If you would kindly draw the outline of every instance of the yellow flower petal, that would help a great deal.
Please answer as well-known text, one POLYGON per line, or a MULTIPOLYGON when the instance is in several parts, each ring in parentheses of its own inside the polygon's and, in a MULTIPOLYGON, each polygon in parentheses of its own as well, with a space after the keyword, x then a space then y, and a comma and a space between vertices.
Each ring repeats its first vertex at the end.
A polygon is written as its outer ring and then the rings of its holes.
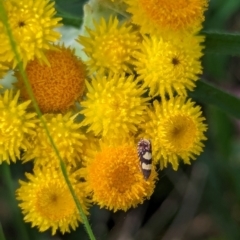
POLYGON ((86 188, 88 192, 92 193, 92 200, 101 206, 114 211, 121 210, 127 211, 131 207, 135 207, 151 196, 153 192, 157 178, 157 174, 155 169, 153 166, 151 174, 147 181, 145 180, 140 168, 136 146, 130 139, 127 143, 119 141, 119 144, 113 143, 115 144, 102 143, 100 151, 95 151, 95 156, 90 160, 86 162, 86 168, 82 170, 83 175, 86 179, 86 188))
POLYGON ((203 150, 204 145, 202 141, 206 140, 204 133, 207 129, 207 125, 202 122, 206 119, 203 116, 199 106, 195 106, 195 103, 183 97, 177 97, 161 103, 161 104, 156 101, 154 103, 154 108, 148 111, 148 115, 149 119, 144 126, 144 137, 148 138, 152 141, 153 159, 156 161, 160 161, 160 165, 161 169, 167 166, 168 162, 172 164, 174 170, 178 170, 179 160, 182 159, 185 164, 190 164, 190 159, 194 160, 203 150))
POLYGON ((141 31, 144 33, 155 34, 159 34, 163 35, 169 32, 186 31, 191 33, 195 33, 201 29, 203 20, 204 22, 204 12, 208 6, 208 0, 192 0, 188 1, 184 0, 124 0, 129 6, 127 10, 129 12, 132 14, 132 19, 133 23, 141 26, 141 31))
MULTIPOLYGON (((67 110, 74 105, 75 101, 81 97, 83 93, 85 85, 84 82, 86 75, 85 65, 74 54, 74 50, 72 50, 63 46, 58 46, 57 49, 59 50, 51 50, 46 52, 46 56, 50 64, 50 66, 43 64, 36 59, 28 63, 26 69, 26 73, 32 88, 34 94, 40 108, 44 113, 63 112, 67 110)), ((21 76, 19 72, 15 74, 19 81, 17 85, 21 90, 21 97, 24 99, 29 99, 27 91, 21 76)))
MULTIPOLYGON (((74 122, 76 115, 72 116, 71 112, 69 112, 64 115, 60 114, 55 115, 49 114, 43 116, 47 126, 50 134, 59 151, 60 155, 66 163, 75 166, 81 162, 82 145, 83 145, 82 141, 85 140, 85 137, 80 129, 80 124, 74 122)), ((45 166, 53 165, 54 166, 59 166, 59 161, 53 148, 46 134, 46 132, 42 124, 38 124, 35 129, 36 136, 32 139, 31 143, 31 147, 24 153, 23 160, 28 161, 34 159, 36 165, 45 166)))
POLYGON ((2 96, 0 96, 0 137, 1 135, 0 142, 0 164, 3 160, 10 164, 10 160, 16 163, 16 159, 20 157, 20 149, 26 150, 31 147, 29 140, 30 137, 35 135, 34 128, 35 130, 37 120, 34 117, 37 115, 34 113, 26 113, 27 108, 31 101, 24 102, 22 103, 18 103, 19 93, 18 91, 16 95, 14 95, 12 90, 6 90, 2 96))
MULTIPOLYGON (((63 233, 70 232, 71 227, 74 231, 78 226, 81 220, 74 201, 72 197, 61 172, 58 168, 42 168, 44 169, 36 168, 34 170, 34 174, 26 173, 27 181, 20 181, 20 186, 16 192, 17 198, 20 202, 19 205, 24 215, 24 221, 32 223, 32 227, 37 226, 40 232, 45 231, 51 227, 53 236, 58 228, 63 233)), ((82 183, 78 183, 76 180, 76 174, 72 173, 69 176, 70 181, 83 209, 84 213, 88 214, 87 207, 88 209, 89 201, 86 197, 82 183)))
POLYGON ((172 97, 176 91, 180 95, 187 95, 187 90, 193 90, 195 86, 195 82, 199 77, 198 75, 202 73, 202 70, 200 58, 203 54, 202 53, 203 46, 200 45, 204 38, 203 36, 197 36, 183 35, 180 37, 174 39, 174 34, 172 40, 165 40, 161 38, 153 37, 145 37, 141 47, 141 51, 134 54, 136 59, 135 63, 138 76, 138 81, 143 81, 143 87, 149 87, 149 93, 154 96, 159 94, 161 97, 165 97, 166 94, 172 97))
POLYGON ((126 77, 117 74, 113 75, 105 76, 98 75, 93 78, 91 84, 87 82, 87 87, 88 91, 86 100, 85 100, 80 103, 83 108, 81 112, 85 117, 82 123, 85 126, 89 126, 89 131, 92 130, 96 135, 111 136, 125 136, 131 133, 136 133, 138 124, 139 124, 144 120, 143 116, 147 105, 146 101, 150 99, 142 97, 145 92, 141 86, 140 88, 133 79, 133 76, 126 77))
POLYGON ((120 24, 116 17, 110 17, 109 21, 107 22, 102 18, 99 24, 95 23, 95 30, 87 29, 89 35, 88 37, 80 36, 78 40, 83 46, 83 49, 89 58, 89 59, 86 63, 89 69, 90 73, 98 72, 101 73, 109 72, 116 73, 120 73, 123 71, 130 73, 133 73, 129 65, 132 65, 133 59, 132 54, 135 49, 137 49, 138 41, 138 36, 136 32, 132 30, 132 27, 126 23, 120 24))
MULTIPOLYGON (((7 0, 3 1, 8 18, 12 33, 15 41, 17 45, 17 48, 20 58, 23 62, 24 66, 26 66, 27 62, 36 58, 40 59, 43 61, 47 62, 44 51, 52 48, 51 43, 59 39, 61 35, 53 29, 61 25, 59 22, 62 18, 55 18, 54 16, 56 12, 54 8, 54 2, 47 0, 7 0)), ((17 60, 11 46, 10 41, 5 28, 4 24, 0 20, 0 61, 5 62, 12 63, 13 69, 17 64, 17 60)))

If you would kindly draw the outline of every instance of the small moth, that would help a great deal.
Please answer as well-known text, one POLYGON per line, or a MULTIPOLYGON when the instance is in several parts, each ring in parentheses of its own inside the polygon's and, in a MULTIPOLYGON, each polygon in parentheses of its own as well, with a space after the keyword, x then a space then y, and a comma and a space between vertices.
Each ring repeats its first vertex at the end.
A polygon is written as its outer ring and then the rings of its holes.
POLYGON ((138 141, 137 149, 140 162, 141 170, 145 180, 147 180, 149 177, 151 173, 152 165, 152 149, 150 140, 146 139, 140 139, 139 143, 138 141))

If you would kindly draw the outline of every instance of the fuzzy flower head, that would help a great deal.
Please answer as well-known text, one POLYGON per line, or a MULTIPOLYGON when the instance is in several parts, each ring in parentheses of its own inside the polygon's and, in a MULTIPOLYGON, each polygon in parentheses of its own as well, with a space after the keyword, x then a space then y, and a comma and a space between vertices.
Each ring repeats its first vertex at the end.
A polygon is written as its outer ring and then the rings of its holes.
POLYGON ((154 100, 154 108, 148 111, 149 119, 144 126, 144 136, 145 136, 152 140, 153 157, 156 161, 160 161, 160 165, 161 169, 167 166, 168 162, 172 164, 174 170, 178 170, 179 160, 182 159, 185 164, 190 164, 190 159, 195 160, 197 155, 199 155, 203 150, 204 145, 202 141, 206 140, 204 133, 207 129, 207 125, 202 122, 206 119, 203 116, 199 106, 195 106, 195 103, 182 97, 175 97, 161 104, 154 100))
MULTIPOLYGON (((83 93, 84 89, 84 83, 86 75, 85 66, 81 60, 74 55, 74 51, 69 48, 62 46, 57 46, 58 50, 50 50, 46 52, 46 56, 50 64, 50 66, 43 64, 36 59, 28 63, 26 69, 26 73, 36 99, 39 106, 43 113, 50 113, 63 112, 67 110, 74 105, 75 101, 81 97, 83 93)), ((21 76, 19 72, 15 74, 19 81, 17 85, 21 90, 21 97, 24 99, 30 99, 21 76)))
POLYGON ((204 12, 208 6, 208 0, 188 0, 190 1, 182 0, 124 0, 128 5, 127 11, 131 13, 133 22, 141 27, 141 32, 151 34, 165 34, 169 32, 186 32, 195 33, 199 31, 202 27, 202 23, 204 20, 204 12))
MULTIPOLYGON (((22 210, 24 217, 24 221, 32 223, 32 227, 37 226, 40 232, 46 231, 48 229, 52 229, 53 236, 59 228, 61 233, 70 232, 71 227, 74 231, 78 226, 81 219, 71 194, 60 170, 55 168, 35 168, 34 170, 34 174, 26 173, 27 181, 20 181, 20 187, 16 190, 17 200, 21 202, 19 205, 22 210)), ((87 210, 89 203, 85 196, 85 192, 82 183, 78 183, 75 172, 68 175, 69 176, 70 181, 83 209, 84 213, 88 214, 87 210)))
MULTIPOLYGON (((55 115, 51 114, 44 115, 43 121, 44 120, 48 128, 50 134, 54 142, 57 147, 61 157, 65 162, 70 165, 76 166, 76 163, 81 162, 82 145, 83 145, 82 141, 85 140, 85 136, 83 134, 80 129, 80 124, 74 122, 77 115, 71 116, 73 115, 69 112, 64 115, 60 114, 55 115)), ((35 158, 35 165, 46 166, 50 165, 57 166, 59 165, 59 161, 42 124, 40 123, 35 129, 36 136, 32 139, 31 146, 24 154, 23 160, 28 161, 35 158)))
POLYGON ((87 98, 79 104, 84 108, 80 111, 85 117, 82 123, 85 126, 89 126, 88 131, 92 130, 97 135, 110 136, 124 136, 130 133, 136 133, 138 124, 139 124, 144 120, 143 117, 147 105, 146 101, 149 99, 143 97, 145 90, 137 85, 137 83, 133 81, 133 76, 126 77, 116 74, 114 75, 104 76, 98 75, 92 79, 91 84, 87 82, 87 98))
POLYGON ((86 180, 87 192, 91 193, 93 202, 97 203, 101 208, 104 207, 112 211, 122 210, 126 211, 131 207, 135 207, 151 196, 153 192, 157 178, 157 174, 154 167, 153 168, 150 176, 146 182, 140 168, 136 144, 135 144, 129 140, 125 142, 121 141, 117 145, 116 142, 112 144, 106 143, 102 143, 99 151, 96 151, 91 160, 87 161, 86 168, 81 169, 86 180))
POLYGON ((82 44, 84 51, 90 59, 86 63, 91 73, 97 72, 103 73, 108 72, 119 73, 123 71, 131 73, 132 72, 130 66, 132 65, 133 59, 132 54, 135 49, 137 49, 138 41, 138 37, 137 33, 132 30, 132 26, 126 23, 120 24, 116 17, 110 17, 109 21, 107 22, 102 18, 99 24, 94 22, 95 30, 87 29, 89 36, 85 37, 81 35, 78 40, 80 44, 82 44))
POLYGON ((135 62, 136 70, 138 74, 138 80, 143 82, 143 87, 149 87, 149 94, 153 96, 158 95, 164 98, 166 94, 172 97, 176 91, 180 95, 187 95, 187 90, 193 90, 195 86, 195 82, 199 77, 198 75, 202 73, 202 70, 200 58, 203 54, 202 53, 203 46, 199 44, 204 41, 204 36, 196 36, 184 35, 180 38, 174 38, 168 41, 161 38, 153 37, 145 37, 140 52, 135 52, 134 56, 137 60, 135 62))
MULTIPOLYGON (((56 12, 54 8, 54 2, 49 0, 7 0, 3 2, 4 6, 7 13, 8 19, 15 42, 17 44, 17 48, 20 58, 23 62, 24 66, 26 66, 27 62, 36 58, 47 62, 44 51, 52 48, 51 44, 60 38, 61 34, 57 32, 53 29, 60 26, 59 21, 62 19, 54 17, 56 12)), ((14 68, 17 64, 17 59, 16 59, 10 43, 9 36, 7 35, 5 27, 3 23, 0 18, 0 61, 5 61, 13 64, 14 68)))
POLYGON ((30 143, 28 139, 35 134, 34 130, 36 124, 35 113, 27 113, 27 108, 30 103, 30 101, 19 103, 18 100, 19 96, 19 92, 14 95, 12 90, 6 90, 2 97, 0 95, 0 137, 1 135, 0 142, 0 164, 3 160, 10 164, 10 160, 16 163, 16 159, 20 157, 20 149, 26 150, 30 147, 30 143))

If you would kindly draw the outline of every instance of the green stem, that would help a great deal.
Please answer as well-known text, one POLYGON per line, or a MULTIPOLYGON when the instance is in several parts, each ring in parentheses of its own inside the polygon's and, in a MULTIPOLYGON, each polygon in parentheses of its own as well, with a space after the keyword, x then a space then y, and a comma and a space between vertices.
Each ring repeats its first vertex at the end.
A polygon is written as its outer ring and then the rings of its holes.
POLYGON ((19 70, 21 74, 28 93, 33 103, 33 105, 40 120, 43 125, 44 128, 52 146, 60 162, 61 169, 66 182, 73 198, 83 222, 90 239, 95 240, 93 233, 87 218, 75 193, 68 177, 67 171, 63 161, 61 157, 57 147, 52 138, 48 129, 45 121, 42 116, 42 114, 36 100, 24 69, 23 64, 17 51, 16 44, 13 37, 10 25, 9 24, 7 15, 3 5, 2 1, 0 0, 0 14, 2 18, 6 28, 8 34, 12 49, 14 53, 18 63, 19 70))
POLYGON ((88 220, 86 216, 83 211, 82 207, 76 195, 68 177, 67 171, 63 161, 61 161, 60 164, 62 171, 62 172, 67 183, 70 191, 74 199, 76 205, 80 214, 81 218, 84 223, 85 227, 90 239, 93 240, 95 240, 95 237, 93 233, 88 220))
POLYGON ((2 168, 1 175, 3 176, 3 180, 7 187, 9 195, 9 202, 14 214, 14 220, 16 228, 19 234, 20 237, 21 235, 21 239, 29 240, 29 237, 24 223, 22 220, 22 216, 18 207, 17 206, 17 202, 15 198, 15 191, 13 187, 11 174, 10 167, 7 163, 3 162, 1 168, 2 168))
POLYGON ((0 223, 0 240, 6 240, 3 230, 1 222, 0 223))

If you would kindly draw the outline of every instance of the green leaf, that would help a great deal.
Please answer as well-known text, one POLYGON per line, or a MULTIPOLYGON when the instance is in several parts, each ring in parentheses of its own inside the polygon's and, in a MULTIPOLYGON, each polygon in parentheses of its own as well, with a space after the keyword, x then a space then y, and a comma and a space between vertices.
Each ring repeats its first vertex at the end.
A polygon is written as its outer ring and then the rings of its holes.
POLYGON ((69 1, 63 0, 55 0, 55 7, 57 12, 57 16, 62 17, 63 19, 63 21, 62 21, 64 25, 68 25, 73 26, 78 28, 81 26, 83 17, 83 6, 86 1, 80 0, 67 0, 69 1))
POLYGON ((81 28, 80 27, 82 24, 82 18, 75 17, 65 12, 61 12, 61 10, 58 10, 58 13, 56 15, 57 17, 61 17, 62 18, 62 22, 65 26, 67 25, 72 26, 77 28, 81 28))
POLYGON ((202 34, 206 36, 205 43, 205 53, 225 54, 228 54, 236 56, 236 55, 240 55, 240 34, 220 33, 206 32, 202 32, 202 34))
POLYGON ((240 119, 240 99, 234 96, 219 89, 212 85, 201 80, 197 82, 197 86, 193 92, 189 92, 189 96, 199 102, 208 104, 213 105, 217 107, 226 113, 238 119, 240 119))

